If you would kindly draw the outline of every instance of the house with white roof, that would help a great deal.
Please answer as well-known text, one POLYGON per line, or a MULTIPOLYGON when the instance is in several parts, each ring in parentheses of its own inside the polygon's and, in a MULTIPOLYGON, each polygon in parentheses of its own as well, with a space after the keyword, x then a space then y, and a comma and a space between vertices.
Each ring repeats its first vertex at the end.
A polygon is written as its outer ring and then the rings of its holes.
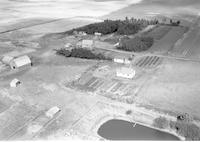
POLYGON ((122 67, 117 69, 116 70, 116 76, 119 77, 129 79, 133 79, 135 77, 136 73, 136 72, 133 68, 129 67, 122 67))

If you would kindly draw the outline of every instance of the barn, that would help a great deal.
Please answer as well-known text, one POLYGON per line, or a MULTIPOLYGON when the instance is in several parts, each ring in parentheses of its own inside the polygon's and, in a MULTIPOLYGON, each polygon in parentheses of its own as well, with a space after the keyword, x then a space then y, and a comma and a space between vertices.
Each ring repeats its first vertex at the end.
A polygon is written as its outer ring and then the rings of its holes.
POLYGON ((22 67, 31 66, 32 64, 31 60, 30 59, 26 54, 25 56, 23 56, 13 59, 10 63, 10 67, 13 69, 21 68, 22 67))

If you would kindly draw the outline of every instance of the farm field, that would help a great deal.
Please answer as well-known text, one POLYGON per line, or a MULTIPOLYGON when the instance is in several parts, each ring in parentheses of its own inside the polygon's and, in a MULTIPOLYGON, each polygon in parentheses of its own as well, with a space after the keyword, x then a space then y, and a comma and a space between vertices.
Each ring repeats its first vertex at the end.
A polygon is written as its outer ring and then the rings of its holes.
POLYGON ((144 35, 149 36, 154 38, 154 40, 157 40, 155 41, 162 39, 166 34, 172 30, 172 27, 171 26, 163 25, 157 25, 159 26, 155 27, 151 30, 149 30, 151 31, 143 34, 144 35))
POLYGON ((179 43, 179 44, 176 45, 172 51, 170 51, 170 53, 172 56, 176 56, 181 57, 192 59, 199 59, 200 57, 200 47, 199 49, 200 41, 200 32, 199 27, 200 27, 199 23, 199 19, 196 23, 191 29, 179 43))
MULTIPOLYGON (((171 48, 172 50, 174 45, 181 37, 182 39, 182 37, 186 31, 186 28, 184 27, 179 26, 175 27, 177 26, 173 26, 169 32, 159 40, 157 42, 156 40, 154 44, 148 51, 152 53, 167 54, 169 50, 170 52, 171 48)), ((159 34, 159 31, 158 32, 159 34)))
POLYGON ((136 60, 133 64, 135 66, 143 69, 147 68, 145 69, 153 69, 159 66, 160 65, 161 65, 163 59, 159 57, 155 56, 145 56, 143 57, 142 57, 136 60))

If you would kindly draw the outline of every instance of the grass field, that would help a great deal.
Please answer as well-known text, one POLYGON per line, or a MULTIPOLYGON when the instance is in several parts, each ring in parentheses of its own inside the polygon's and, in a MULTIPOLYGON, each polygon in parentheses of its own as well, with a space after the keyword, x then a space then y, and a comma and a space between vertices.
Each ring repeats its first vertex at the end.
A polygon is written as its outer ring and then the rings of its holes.
POLYGON ((185 27, 177 26, 179 27, 174 26, 176 27, 172 27, 172 29, 161 39, 155 42, 153 46, 149 49, 149 52, 157 53, 166 54, 172 49, 173 49, 174 46, 177 41, 181 38, 182 38, 182 37, 186 31, 186 28, 185 27))
POLYGON ((174 56, 183 57, 193 59, 199 59, 200 57, 199 55, 200 51, 199 44, 200 46, 200 35, 199 24, 199 20, 197 20, 197 23, 192 27, 191 28, 189 32, 180 40, 179 44, 178 44, 173 48, 174 49, 170 51, 170 54, 174 56))
POLYGON ((200 65, 199 63, 180 61, 170 60, 166 60, 165 58, 164 66, 155 74, 152 77, 145 85, 141 91, 138 96, 137 101, 144 104, 148 104, 153 106, 154 108, 158 108, 164 110, 181 113, 188 113, 195 116, 199 118, 200 117, 199 112, 200 112, 198 108, 200 107, 199 102, 199 94, 200 90, 198 86, 200 85, 199 81, 200 79, 198 75, 200 70, 200 65))

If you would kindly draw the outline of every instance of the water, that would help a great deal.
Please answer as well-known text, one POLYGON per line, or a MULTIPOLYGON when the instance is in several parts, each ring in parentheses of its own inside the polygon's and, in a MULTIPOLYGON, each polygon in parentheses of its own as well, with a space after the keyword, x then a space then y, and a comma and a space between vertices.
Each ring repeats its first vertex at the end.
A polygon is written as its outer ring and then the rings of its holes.
POLYGON ((99 128, 98 133, 100 136, 108 140, 161 140, 165 141, 176 140, 180 140, 176 136, 163 132, 150 128, 137 124, 134 128, 133 125, 135 124, 127 121, 121 120, 112 119, 114 120, 110 120, 105 123, 99 128))

